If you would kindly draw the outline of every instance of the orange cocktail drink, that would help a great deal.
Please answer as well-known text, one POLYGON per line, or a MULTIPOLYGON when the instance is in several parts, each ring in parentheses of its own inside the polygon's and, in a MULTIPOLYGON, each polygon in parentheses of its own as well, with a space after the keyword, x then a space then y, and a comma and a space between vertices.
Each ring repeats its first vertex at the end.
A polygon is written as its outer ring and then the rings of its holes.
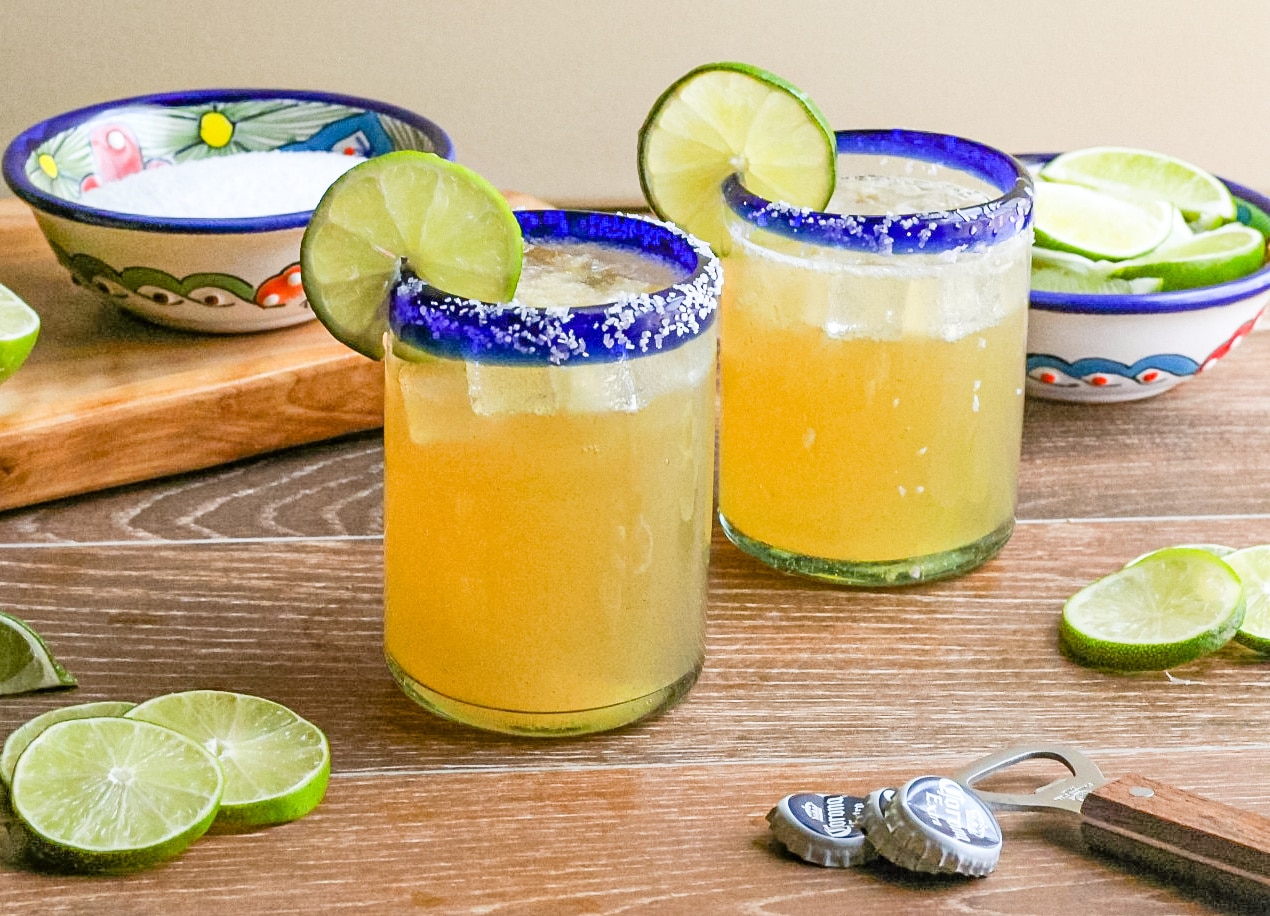
POLYGON ((630 217, 569 211, 530 211, 518 214, 526 237, 526 265, 515 303, 502 305, 456 300, 416 280, 404 280, 394 296, 385 396, 385 648, 390 668, 407 693, 437 713, 479 727, 525 734, 583 733, 616 727, 664 708, 688 692, 703 663, 706 578, 713 489, 715 327, 720 266, 707 249, 667 226, 630 217))
POLYGON ((726 186, 731 243, 721 323, 720 515, 729 537, 742 548, 782 569, 849 584, 889 586, 964 573, 996 553, 1012 532, 1021 436, 1030 251, 1031 181, 1012 158, 967 140, 914 132, 840 132, 839 187, 825 214, 758 199, 733 179, 726 186))

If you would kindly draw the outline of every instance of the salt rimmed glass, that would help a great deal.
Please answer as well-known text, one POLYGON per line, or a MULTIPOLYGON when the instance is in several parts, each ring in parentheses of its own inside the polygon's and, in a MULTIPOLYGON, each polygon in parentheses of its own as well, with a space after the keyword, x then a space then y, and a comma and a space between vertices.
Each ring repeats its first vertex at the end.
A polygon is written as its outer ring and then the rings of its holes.
POLYGON ((964 138, 907 130, 838 132, 839 176, 882 175, 875 183, 858 182, 860 210, 822 213, 762 199, 731 177, 724 184, 730 242, 721 326, 720 517, 728 537, 744 550, 783 570, 852 585, 901 585, 953 576, 974 568, 1000 551, 1013 529, 1022 423, 1031 232, 1032 183, 1025 170, 1013 157, 964 138), (948 198, 923 212, 906 212, 902 194, 918 186, 917 201, 930 190, 923 181, 955 185, 937 191, 948 198))
POLYGON ((620 214, 549 210, 517 212, 527 246, 594 242, 669 270, 673 285, 649 293, 625 294, 603 305, 538 307, 460 300, 405 274, 391 295, 385 402, 385 651, 391 671, 408 696, 441 715, 478 727, 527 735, 579 734, 613 728, 662 710, 687 694, 703 663, 706 581, 713 489, 716 311, 722 272, 710 249, 668 225, 620 214))

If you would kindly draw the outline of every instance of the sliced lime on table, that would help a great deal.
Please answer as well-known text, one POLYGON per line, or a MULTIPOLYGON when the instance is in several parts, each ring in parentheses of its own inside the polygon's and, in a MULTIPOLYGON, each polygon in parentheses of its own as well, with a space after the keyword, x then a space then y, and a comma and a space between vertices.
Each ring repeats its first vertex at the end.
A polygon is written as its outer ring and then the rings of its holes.
POLYGON ((1258 545, 1229 553, 1224 559, 1240 577, 1244 585, 1246 608, 1244 620, 1233 638, 1238 642, 1259 652, 1270 654, 1270 545, 1258 545))
POLYGON ((1153 552, 1128 566, 1089 585, 1066 600, 1060 625, 1060 641, 1075 659, 1087 665, 1122 670, 1159 670, 1173 667, 1220 648, 1234 635, 1244 619, 1244 590, 1239 577, 1225 561, 1208 550, 1180 546, 1153 552))
POLYGON ((279 703, 249 695, 215 690, 196 690, 163 695, 144 702, 127 713, 127 717, 171 728, 196 741, 217 759, 225 772, 225 788, 217 823, 233 827, 248 827, 294 820, 314 809, 324 796, 330 773, 329 743, 320 729, 279 703))
POLYGON ((9 288, 0 284, 0 383, 8 378, 24 363, 35 344, 40 330, 40 320, 38 314, 9 288))
POLYGON ((1194 549, 1207 551, 1215 556, 1222 557, 1234 552, 1235 548, 1213 543, 1189 543, 1160 548, 1143 554, 1125 564, 1129 566, 1154 555, 1164 550, 1172 550, 1182 548, 1194 549))
POLYGON ((53 724, 74 719, 121 716, 134 707, 134 703, 122 701, 98 701, 61 707, 42 713, 29 720, 8 735, 0 752, 0 779, 6 786, 11 784, 13 771, 18 758, 34 738, 53 724))
POLYGON ((731 244, 723 221, 725 204, 719 187, 725 178, 738 172, 746 188, 763 198, 823 210, 835 190, 837 154, 835 134, 823 114, 805 94, 776 75, 745 63, 723 62, 699 66, 676 81, 655 102, 639 132, 638 163, 641 184, 648 203, 657 214, 709 243, 717 253, 726 254, 731 244))
POLYGON ((54 657, 41 637, 25 621, 0 611, 0 695, 21 693, 75 686, 77 681, 54 657))
POLYGON ((1075 150, 1055 157, 1041 169, 1040 176, 1046 180, 1081 185, 1122 197, 1169 201, 1190 220, 1208 228, 1235 219, 1236 205, 1233 196, 1222 182, 1206 171, 1175 157, 1151 151, 1123 147, 1102 146, 1075 150))
POLYGON ((388 296, 404 264, 433 286, 460 297, 503 303, 513 298, 520 272, 523 252, 522 233, 511 208, 497 189, 475 172, 428 152, 398 151, 367 160, 346 172, 330 186, 315 210, 301 242, 302 285, 317 317, 341 342, 371 358, 382 358, 388 296))
POLYGON ((34 738, 18 759, 9 791, 13 810, 29 832, 29 851, 39 862, 70 871, 112 872, 138 869, 176 856, 209 828, 217 812, 225 780, 217 760, 193 740, 164 727, 121 717, 74 719, 53 724, 34 738))
POLYGON ((1143 256, 1122 262, 1109 275, 1116 278, 1160 277, 1165 290, 1186 289, 1223 283, 1254 272, 1264 264, 1266 259, 1266 240, 1257 230, 1239 223, 1231 223, 1210 231, 1197 234, 1178 242, 1167 244, 1143 256))
POLYGON ((1037 246, 1071 252, 1095 260, 1104 259, 1118 261, 1143 255, 1160 245, 1171 233, 1174 223, 1174 207, 1163 201, 1128 200, 1078 185, 1040 181, 1035 188, 1034 226, 1037 246))

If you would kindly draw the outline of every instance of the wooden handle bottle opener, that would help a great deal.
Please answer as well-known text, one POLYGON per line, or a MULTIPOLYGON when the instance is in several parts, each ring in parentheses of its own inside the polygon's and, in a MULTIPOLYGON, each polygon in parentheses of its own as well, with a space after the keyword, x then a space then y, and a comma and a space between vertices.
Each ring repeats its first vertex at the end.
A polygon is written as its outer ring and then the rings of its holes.
POLYGON ((1083 839, 1094 850, 1144 866, 1178 881, 1207 887, 1228 898, 1233 897, 1270 906, 1270 818, 1223 804, 1143 777, 1129 776, 1108 780, 1080 750, 1060 745, 1034 744, 1011 747, 973 762, 953 776, 992 807, 1009 810, 1057 810, 1073 812, 1080 816, 1083 839), (1028 793, 1005 793, 974 789, 975 782, 1029 759, 1049 759, 1062 763, 1072 774, 1028 793))

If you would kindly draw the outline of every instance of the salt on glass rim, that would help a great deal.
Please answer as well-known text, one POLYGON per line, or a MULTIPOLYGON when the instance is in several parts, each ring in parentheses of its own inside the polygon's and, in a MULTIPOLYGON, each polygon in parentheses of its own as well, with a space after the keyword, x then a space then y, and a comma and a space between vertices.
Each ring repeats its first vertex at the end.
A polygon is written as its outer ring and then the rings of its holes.
POLYGON ((610 362, 671 350, 692 340, 712 326, 722 285, 722 267, 709 246, 673 225, 640 215, 578 210, 520 210, 515 214, 527 241, 582 241, 625 247, 682 267, 686 279, 659 291, 619 297, 615 302, 575 308, 534 308, 515 303, 491 303, 457 297, 431 286, 416 276, 405 271, 390 293, 389 322, 393 335, 407 345, 438 356, 490 363, 562 365, 571 361, 610 362))
POLYGON ((1031 176, 1018 160, 987 145, 951 135, 909 130, 880 130, 837 131, 837 153, 885 155, 943 165, 971 175, 993 186, 1002 195, 982 204, 926 213, 871 216, 829 213, 768 200, 747 190, 736 173, 723 180, 722 193, 731 212, 746 223, 781 236, 826 247, 882 254, 936 254, 993 246, 1027 230, 1031 226, 1033 187, 1031 176))

